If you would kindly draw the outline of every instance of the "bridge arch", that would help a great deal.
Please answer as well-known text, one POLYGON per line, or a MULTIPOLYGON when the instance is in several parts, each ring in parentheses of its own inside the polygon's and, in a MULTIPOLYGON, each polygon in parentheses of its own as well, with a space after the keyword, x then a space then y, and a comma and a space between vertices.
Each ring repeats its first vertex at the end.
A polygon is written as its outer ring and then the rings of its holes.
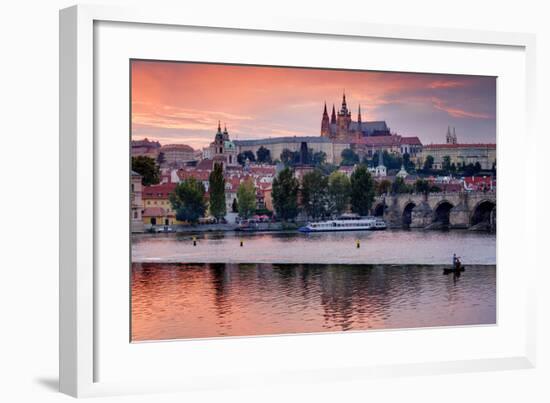
POLYGON ((450 212, 454 205, 450 202, 445 199, 438 202, 433 210, 433 223, 440 223, 444 226, 448 226, 450 222, 450 212))
POLYGON ((408 201, 405 205, 403 209, 402 216, 402 225, 407 228, 409 227, 412 221, 412 212, 414 208, 415 208, 417 204, 412 201, 408 201))
POLYGON ((384 213, 385 207, 385 206, 384 202, 380 202, 376 204, 375 205, 372 211, 373 211, 373 215, 377 217, 382 217, 384 213))
POLYGON ((496 211, 496 200, 490 199, 484 199, 479 201, 471 211, 470 220, 470 225, 473 226, 485 222, 488 224, 492 224, 496 211))

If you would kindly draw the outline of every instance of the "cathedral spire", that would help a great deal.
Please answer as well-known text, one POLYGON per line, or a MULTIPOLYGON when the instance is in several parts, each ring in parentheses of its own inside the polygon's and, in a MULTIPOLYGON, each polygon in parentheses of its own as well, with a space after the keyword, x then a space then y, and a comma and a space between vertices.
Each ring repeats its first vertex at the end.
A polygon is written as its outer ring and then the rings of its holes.
POLYGON ((361 107, 359 103, 358 112, 358 122, 360 125, 362 121, 361 116, 361 107))
POLYGON ((333 103, 331 118, 331 124, 335 124, 336 122, 336 116, 335 107, 333 103))
POLYGON ((218 124, 218 132, 221 133, 221 122, 219 119, 218 124))
POLYGON ((343 113, 347 113, 347 105, 346 100, 345 91, 344 89, 343 94, 342 104, 341 111, 343 113))
POLYGON ((323 117, 327 116, 328 118, 328 115, 326 102, 325 100, 324 107, 323 117))

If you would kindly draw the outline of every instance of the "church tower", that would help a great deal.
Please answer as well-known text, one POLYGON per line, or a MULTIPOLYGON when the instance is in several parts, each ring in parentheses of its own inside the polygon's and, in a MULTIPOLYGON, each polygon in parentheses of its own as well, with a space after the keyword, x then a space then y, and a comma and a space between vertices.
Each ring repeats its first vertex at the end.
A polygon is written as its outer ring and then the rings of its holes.
POLYGON ((325 102, 321 126, 321 136, 324 137, 330 137, 330 125, 329 118, 327 110, 326 102, 325 102))
POLYGON ((344 91, 343 96, 342 105, 340 111, 338 112, 337 123, 337 136, 336 134, 337 139, 344 140, 348 138, 349 134, 349 128, 351 120, 351 112, 348 110, 346 100, 345 93, 344 91))
POLYGON ((213 155, 223 155, 224 147, 224 135, 221 129, 221 124, 219 121, 218 126, 217 133, 216 133, 214 141, 212 145, 215 147, 213 155))
POLYGON ((362 128, 361 108, 359 104, 358 110, 358 114, 357 125, 356 129, 355 134, 356 139, 360 139, 363 137, 362 128))

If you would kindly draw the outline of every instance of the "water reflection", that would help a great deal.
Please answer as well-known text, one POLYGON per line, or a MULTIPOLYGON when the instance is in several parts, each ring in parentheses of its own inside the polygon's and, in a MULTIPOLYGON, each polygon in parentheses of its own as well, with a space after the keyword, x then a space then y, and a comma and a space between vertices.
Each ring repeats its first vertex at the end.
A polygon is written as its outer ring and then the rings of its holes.
POLYGON ((496 267, 492 265, 470 265, 459 279, 443 275, 441 265, 385 265, 269 264, 265 263, 243 264, 217 264, 133 263, 132 268, 132 340, 141 340, 254 335, 397 328, 496 323, 496 267))

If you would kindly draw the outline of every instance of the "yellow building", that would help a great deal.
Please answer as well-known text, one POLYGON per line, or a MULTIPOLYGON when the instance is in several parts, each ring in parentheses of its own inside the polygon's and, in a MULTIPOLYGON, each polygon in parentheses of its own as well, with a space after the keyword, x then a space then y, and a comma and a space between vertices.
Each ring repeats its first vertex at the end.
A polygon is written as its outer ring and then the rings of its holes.
POLYGON ((176 185, 175 183, 165 183, 163 184, 155 185, 144 187, 142 194, 144 208, 142 216, 145 227, 158 226, 166 226, 183 223, 176 220, 176 214, 171 205, 169 197, 174 192, 176 185))

